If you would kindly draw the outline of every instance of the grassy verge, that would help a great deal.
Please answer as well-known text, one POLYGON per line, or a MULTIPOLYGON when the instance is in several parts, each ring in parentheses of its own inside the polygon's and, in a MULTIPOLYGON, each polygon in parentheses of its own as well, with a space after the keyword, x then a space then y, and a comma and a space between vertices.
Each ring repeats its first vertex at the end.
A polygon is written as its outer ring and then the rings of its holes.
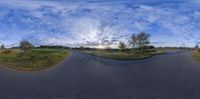
POLYGON ((69 56, 69 52, 65 50, 57 49, 34 49, 26 54, 24 56, 22 53, 19 49, 13 49, 9 50, 12 52, 8 53, 2 53, 2 51, 0 51, 0 64, 1 64, 13 69, 25 71, 33 71, 45 69, 55 65, 63 60, 68 56, 69 56))
POLYGON ((200 62, 200 51, 199 53, 196 49, 194 52, 193 50, 192 56, 193 58, 199 62, 200 62))
POLYGON ((129 52, 112 51, 98 50, 94 50, 90 51, 87 50, 83 51, 84 52, 91 55, 105 58, 120 60, 134 60, 143 59, 156 55, 162 54, 165 53, 161 50, 159 50, 155 52, 149 52, 142 54, 135 53, 129 52))

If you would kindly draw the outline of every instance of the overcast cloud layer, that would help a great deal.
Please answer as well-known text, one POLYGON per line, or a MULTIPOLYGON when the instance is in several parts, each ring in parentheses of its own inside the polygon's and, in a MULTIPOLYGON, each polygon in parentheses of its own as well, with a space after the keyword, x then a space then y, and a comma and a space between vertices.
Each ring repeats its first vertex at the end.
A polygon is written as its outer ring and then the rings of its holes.
POLYGON ((70 46, 74 47, 84 45, 82 46, 99 47, 116 47, 119 41, 128 42, 132 33, 136 33, 144 31, 151 35, 151 42, 156 46, 193 46, 200 41, 200 2, 197 0, 178 0, 175 2, 172 0, 162 0, 162 2, 158 0, 152 0, 145 2, 147 0, 133 1, 129 0, 125 1, 126 0, 117 1, 113 0, 105 1, 97 1, 99 0, 91 1, 72 1, 32 1, 16 0, 6 1, 2 0, 0 3, 0 41, 4 43, 7 47, 17 45, 19 41, 23 39, 28 40, 35 45, 57 45, 70 46))

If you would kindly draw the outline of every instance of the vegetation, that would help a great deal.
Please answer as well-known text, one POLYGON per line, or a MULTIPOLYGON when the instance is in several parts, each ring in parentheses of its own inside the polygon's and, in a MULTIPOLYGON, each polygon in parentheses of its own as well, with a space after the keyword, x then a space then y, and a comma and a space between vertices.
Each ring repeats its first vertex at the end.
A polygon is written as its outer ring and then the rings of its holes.
POLYGON ((42 45, 36 48, 49 48, 56 49, 60 48, 65 49, 63 48, 69 49, 69 47, 67 47, 56 45, 42 45))
POLYGON ((7 49, 3 47, 1 47, 0 54, 0 64, 4 65, 13 69, 19 70, 30 71, 39 70, 43 69, 48 68, 58 63, 66 58, 69 54, 70 53, 66 50, 59 47, 60 48, 54 48, 54 47, 50 49, 51 48, 34 48, 34 47, 29 41, 23 40, 20 42, 20 46, 16 49, 7 49))
POLYGON ((1 53, 5 55, 12 53, 11 52, 11 50, 7 49, 3 49, 1 53))
POLYGON ((3 43, 1 46, 1 49, 4 49, 5 47, 3 43))
POLYGON ((118 49, 106 49, 102 50, 98 49, 90 49, 86 50, 86 48, 84 51, 82 50, 83 48, 82 46, 78 49, 81 50, 84 52, 88 54, 97 56, 101 57, 114 59, 127 60, 141 59, 151 57, 151 56, 160 54, 164 53, 164 51, 160 49, 155 49, 155 47, 151 45, 149 47, 150 42, 149 39, 150 35, 144 32, 143 32, 136 34, 132 34, 130 43, 131 45, 131 49, 123 42, 119 42, 118 49))
POLYGON ((86 49, 82 46, 81 45, 79 49, 81 50, 85 50, 86 49))
POLYGON ((43 69, 48 68, 58 63, 66 58, 69 54, 69 52, 65 50, 61 49, 32 49, 32 50, 28 52, 24 55, 23 51, 22 51, 18 49, 8 49, 4 51, 1 51, 0 56, 0 63, 10 68, 18 70, 29 71, 39 70, 43 69))
POLYGON ((119 51, 115 51, 99 50, 84 50, 86 51, 82 51, 90 55, 92 55, 105 58, 120 60, 134 60, 147 58, 152 56, 162 54, 164 53, 163 50, 157 50, 151 51, 147 53, 142 54, 136 53, 134 53, 130 51, 123 52, 119 51))
POLYGON ((150 43, 149 39, 150 35, 144 32, 142 32, 138 34, 133 34, 131 37, 131 42, 130 42, 132 45, 133 50, 139 49, 138 50, 139 54, 143 53, 144 51, 145 53, 145 49, 146 51, 148 47, 147 47, 150 43))
POLYGON ((122 42, 119 42, 119 46, 118 46, 120 50, 120 51, 124 52, 126 48, 126 44, 122 42))
POLYGON ((33 45, 27 41, 26 40, 22 40, 20 43, 20 49, 25 53, 26 53, 32 49, 33 47, 33 45))
POLYGON ((199 44, 195 45, 194 49, 195 49, 199 52, 200 52, 199 45, 197 45, 199 44))
POLYGON ((193 51, 192 55, 194 59, 198 61, 199 63, 200 61, 200 54, 198 50, 194 50, 196 51, 193 51))

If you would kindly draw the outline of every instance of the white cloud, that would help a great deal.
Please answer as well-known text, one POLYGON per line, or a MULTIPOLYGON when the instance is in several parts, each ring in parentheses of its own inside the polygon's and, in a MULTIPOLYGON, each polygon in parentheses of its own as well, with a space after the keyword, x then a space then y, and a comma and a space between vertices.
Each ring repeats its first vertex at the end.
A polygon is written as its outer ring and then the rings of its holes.
POLYGON ((72 35, 78 39, 88 41, 92 41, 96 40, 98 35, 100 31, 101 24, 99 20, 94 19, 90 18, 80 18, 78 19, 73 21, 73 22, 70 28, 69 29, 70 33, 72 33, 72 35))
POLYGON ((1 6, 4 6, 16 8, 29 9, 29 10, 32 9, 36 9, 41 7, 42 6, 46 5, 60 8, 61 10, 62 8, 62 6, 58 3, 51 1, 40 1, 26 0, 1 0, 0 3, 1 6))
POLYGON ((112 47, 117 45, 119 40, 120 41, 128 42, 131 33, 137 33, 143 31, 149 32, 152 36, 153 41, 159 40, 160 42, 164 42, 169 43, 167 45, 181 45, 182 43, 186 43, 189 46, 197 40, 200 36, 198 28, 199 27, 198 23, 200 22, 199 17, 200 15, 198 10, 192 11, 195 10, 191 8, 186 10, 186 8, 182 7, 160 6, 138 5, 138 4, 134 7, 130 7, 124 3, 118 3, 114 5, 105 2, 101 3, 91 3, 83 2, 75 3, 77 2, 62 3, 50 1, 27 1, 23 0, 17 1, 13 1, 0 1, 0 6, 6 7, 3 9, 8 9, 8 11, 0 11, 0 26, 5 27, 10 27, 12 31, 8 30, 7 32, 0 30, 0 33, 9 33, 14 31, 20 31, 19 33, 15 33, 16 35, 20 33, 21 38, 27 38, 32 39, 27 35, 38 35, 32 40, 39 40, 41 44, 54 44, 76 46, 84 45, 89 46, 110 46, 112 47), (7 18, 10 23, 14 26, 7 26, 6 22, 4 22, 7 18), (15 11, 14 16, 12 11, 15 11), (12 10, 11 12, 9 12, 10 8, 12 10), (179 44, 176 42, 180 42, 179 44))

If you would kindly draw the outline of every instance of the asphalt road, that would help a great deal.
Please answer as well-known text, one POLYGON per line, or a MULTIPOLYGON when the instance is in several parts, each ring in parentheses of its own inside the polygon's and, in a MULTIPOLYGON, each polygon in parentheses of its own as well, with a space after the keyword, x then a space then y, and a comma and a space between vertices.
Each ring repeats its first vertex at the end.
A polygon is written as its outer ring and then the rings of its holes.
POLYGON ((192 60, 190 52, 171 52, 167 54, 153 57, 148 59, 135 61, 121 61, 105 59, 95 57, 75 52, 73 52, 69 59, 67 59, 61 63, 54 67, 46 70, 34 72, 22 72, 11 70, 0 66, 0 99, 200 99, 200 64, 193 60, 192 60))

